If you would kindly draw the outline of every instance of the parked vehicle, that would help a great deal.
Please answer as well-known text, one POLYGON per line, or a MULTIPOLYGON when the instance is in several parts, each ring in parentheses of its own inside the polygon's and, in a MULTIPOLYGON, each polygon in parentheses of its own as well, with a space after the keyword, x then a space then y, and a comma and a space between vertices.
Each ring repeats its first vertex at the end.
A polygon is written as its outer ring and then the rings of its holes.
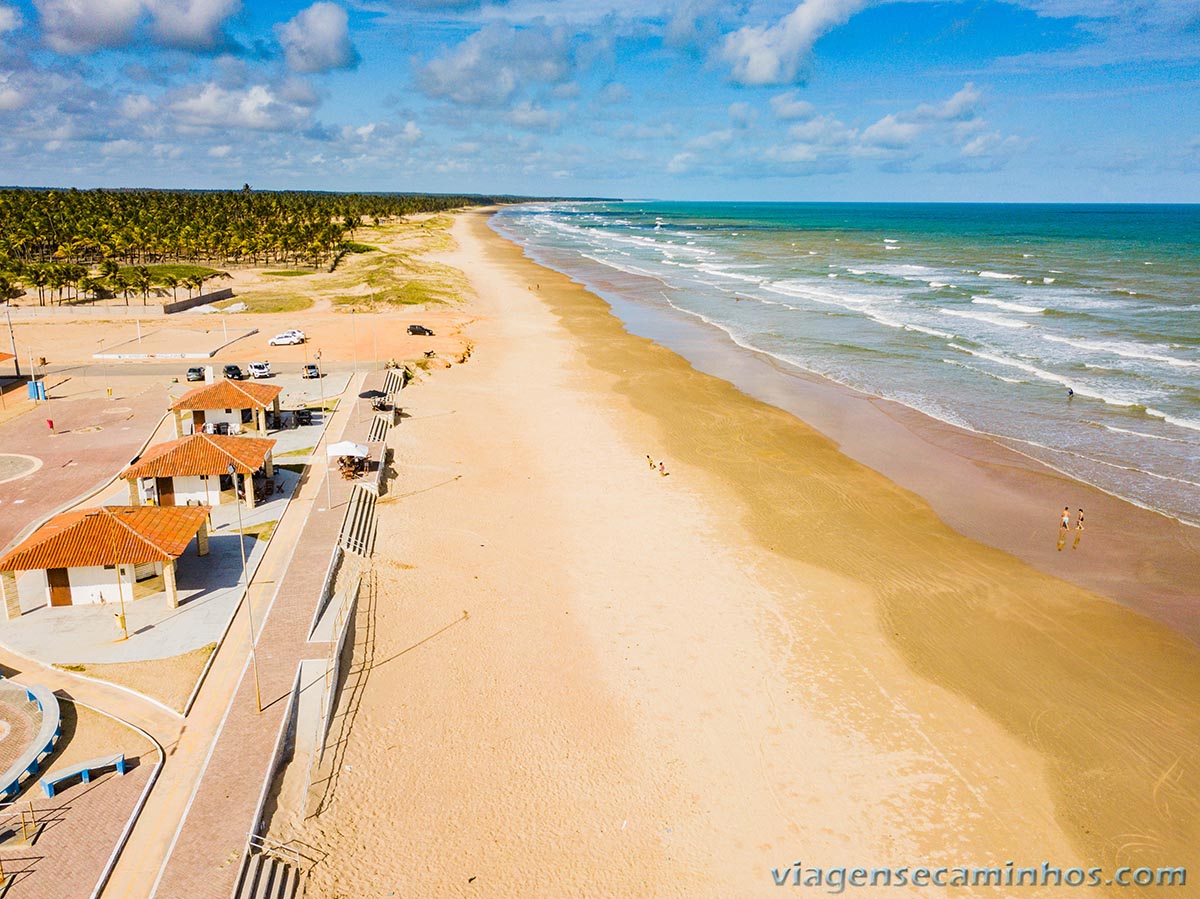
POLYGON ((313 417, 312 410, 307 408, 297 409, 294 415, 296 422, 300 425, 311 425, 313 421, 313 417))
POLYGON ((246 375, 242 371, 239 365, 233 364, 226 364, 223 369, 223 374, 225 378, 236 380, 240 380, 245 379, 246 375))
POLYGON ((283 332, 271 338, 268 342, 270 346, 287 345, 292 345, 304 343, 305 338, 302 334, 292 331, 283 332))
POLYGON ((302 377, 306 379, 318 379, 322 376, 319 367, 315 364, 309 363, 304 366, 302 372, 302 377))
POLYGON ((291 334, 299 337, 303 341, 307 340, 305 332, 299 329, 288 329, 281 333, 287 334, 291 334))
POLYGON ((248 365, 248 369, 250 376, 257 379, 264 378, 270 378, 272 374, 269 363, 265 362, 253 362, 248 365))
POLYGON ((192 367, 187 370, 186 379, 189 382, 201 381, 205 380, 205 369, 202 367, 192 367))
POLYGON ((434 332, 430 329, 422 325, 416 324, 408 326, 407 331, 409 335, 429 336, 433 336, 434 332))

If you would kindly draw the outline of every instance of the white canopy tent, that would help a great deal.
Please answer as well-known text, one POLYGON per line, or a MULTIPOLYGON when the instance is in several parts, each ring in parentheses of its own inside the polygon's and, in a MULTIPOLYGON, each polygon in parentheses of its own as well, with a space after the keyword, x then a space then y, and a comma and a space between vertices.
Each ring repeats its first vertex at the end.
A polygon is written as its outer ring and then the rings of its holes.
POLYGON ((355 443, 351 441, 341 441, 327 447, 327 457, 341 457, 345 456, 361 458, 365 458, 369 456, 369 450, 366 445, 355 443))

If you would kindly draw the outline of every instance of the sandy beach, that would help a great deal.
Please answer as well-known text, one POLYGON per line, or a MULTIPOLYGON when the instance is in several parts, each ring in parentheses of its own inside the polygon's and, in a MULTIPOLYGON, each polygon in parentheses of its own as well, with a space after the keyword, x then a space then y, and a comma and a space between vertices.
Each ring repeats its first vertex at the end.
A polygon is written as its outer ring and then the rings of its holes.
MULTIPOLYGON (((336 747, 337 788, 301 837, 327 855, 313 870, 308 895, 753 896, 776 892, 772 869, 854 867, 1103 867, 1101 886, 1072 888, 1072 896, 1143 893, 1103 886, 1118 866, 1196 866, 1200 790, 1193 752, 1200 721, 1200 652, 1185 637, 1101 595, 1046 574, 1020 558, 952 531, 928 503, 839 451, 835 443, 792 416, 694 368, 669 350, 627 333, 605 304, 496 236, 480 214, 467 214, 453 226, 458 248, 439 259, 464 271, 473 288, 470 361, 424 379, 406 391, 406 418, 395 439, 398 482, 380 509, 374 597, 360 608, 354 670, 340 712, 349 736, 336 747)), ((924 895, 925 887, 858 888, 863 895, 924 895)), ((1062 889, 1024 886, 1019 895, 1057 896, 1062 889)), ((997 895, 994 886, 956 889, 956 895, 997 895)), ((279 821, 272 836, 301 836, 279 821)))

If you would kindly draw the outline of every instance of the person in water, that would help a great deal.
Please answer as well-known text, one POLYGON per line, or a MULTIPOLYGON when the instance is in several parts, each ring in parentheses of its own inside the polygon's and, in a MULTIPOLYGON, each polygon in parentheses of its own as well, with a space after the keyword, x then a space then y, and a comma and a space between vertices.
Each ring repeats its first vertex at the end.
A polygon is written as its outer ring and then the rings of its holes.
POLYGON ((1068 399, 1072 399, 1074 395, 1074 393, 1073 388, 1068 387, 1067 393, 1068 397, 1068 399))

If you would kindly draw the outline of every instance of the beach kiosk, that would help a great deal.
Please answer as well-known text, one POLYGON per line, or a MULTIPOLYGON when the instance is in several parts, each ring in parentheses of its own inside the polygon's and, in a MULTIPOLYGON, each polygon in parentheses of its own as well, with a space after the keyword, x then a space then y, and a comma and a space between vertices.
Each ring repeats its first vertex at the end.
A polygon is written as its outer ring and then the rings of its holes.
POLYGON ((27 572, 40 572, 40 586, 47 604, 54 607, 88 604, 122 604, 138 584, 160 577, 171 607, 179 606, 174 565, 195 537, 198 556, 208 555, 207 506, 158 508, 117 506, 76 510, 55 516, 0 559, 0 586, 6 618, 11 620, 22 614, 17 589, 18 576, 27 572))
POLYGON ((281 387, 254 383, 242 383, 230 380, 223 380, 212 384, 199 387, 187 392, 168 407, 174 416, 176 437, 181 437, 194 433, 239 434, 251 430, 264 438, 267 432, 266 413, 270 408, 277 422, 279 420, 281 387))
POLYGON ((245 498, 250 509, 256 505, 252 476, 261 469, 268 480, 274 477, 272 453, 276 441, 269 439, 196 433, 176 440, 153 446, 130 464, 120 476, 128 483, 130 504, 136 507, 150 501, 160 506, 216 505, 237 499, 237 474, 246 488, 245 498), (228 474, 230 465, 234 467, 235 475, 228 474))

